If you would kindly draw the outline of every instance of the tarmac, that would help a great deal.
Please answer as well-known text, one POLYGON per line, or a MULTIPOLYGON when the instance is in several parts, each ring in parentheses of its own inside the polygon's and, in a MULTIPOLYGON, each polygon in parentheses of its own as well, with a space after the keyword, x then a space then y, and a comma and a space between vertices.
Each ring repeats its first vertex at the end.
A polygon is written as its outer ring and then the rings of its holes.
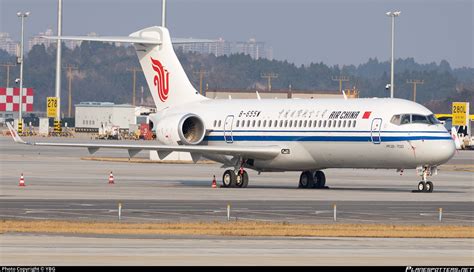
MULTIPOLYGON (((325 169, 329 189, 297 189, 299 172, 258 174, 249 170, 249 188, 211 188, 212 175, 216 175, 218 185, 223 171, 219 164, 189 164, 137 163, 81 160, 90 156, 85 148, 48 148, 14 144, 10 137, 0 137, 0 219, 36 219, 112 221, 117 220, 117 207, 119 202, 123 204, 122 220, 129 222, 206 221, 226 220, 226 205, 231 204, 231 218, 237 220, 253 220, 298 223, 360 223, 474 225, 474 171, 474 151, 461 151, 430 180, 434 183, 434 193, 413 193, 419 180, 414 170, 407 170, 401 175, 394 170, 350 169, 325 169), (24 173, 26 187, 18 187, 19 176, 24 173), (115 184, 107 184, 110 171, 114 174, 115 184), (333 218, 333 204, 337 204, 337 222, 333 218), (443 221, 439 222, 439 208, 443 208, 443 221)), ((2 265, 34 265, 38 264, 61 265, 88 264, 135 265, 381 265, 474 265, 474 239, 305 238, 165 237, 112 237, 6 233, 0 235, 2 265)), ((93 156, 127 158, 127 152, 118 150, 100 150, 93 156)), ((87 139, 62 139, 36 138, 42 141, 92 141, 87 139)), ((137 158, 146 160, 149 153, 141 151, 137 158)))

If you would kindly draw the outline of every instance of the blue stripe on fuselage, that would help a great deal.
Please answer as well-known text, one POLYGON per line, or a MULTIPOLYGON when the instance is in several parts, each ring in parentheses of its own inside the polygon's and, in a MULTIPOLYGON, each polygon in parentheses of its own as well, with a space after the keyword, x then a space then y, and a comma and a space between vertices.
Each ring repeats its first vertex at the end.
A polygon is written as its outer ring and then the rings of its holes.
MULTIPOLYGON (((241 133, 245 132, 256 133, 268 132, 269 133, 370 133, 373 131, 367 130, 363 131, 359 130, 232 130, 232 133, 241 133)), ((445 134, 450 133, 447 131, 381 131, 381 133, 419 133, 440 134, 445 134)), ((210 130, 210 132, 219 132, 223 133, 225 131, 223 130, 210 130)))
MULTIPOLYGON (((333 142, 372 142, 372 136, 303 136, 299 135, 295 136, 269 135, 233 135, 233 141, 298 141, 333 142)), ((381 142, 395 142, 399 141, 420 140, 452 140, 452 138, 447 136, 381 136, 381 142)), ((206 136, 203 141, 224 141, 224 135, 220 135, 218 136, 206 136)), ((373 135, 374 140, 378 141, 378 136, 373 135)))

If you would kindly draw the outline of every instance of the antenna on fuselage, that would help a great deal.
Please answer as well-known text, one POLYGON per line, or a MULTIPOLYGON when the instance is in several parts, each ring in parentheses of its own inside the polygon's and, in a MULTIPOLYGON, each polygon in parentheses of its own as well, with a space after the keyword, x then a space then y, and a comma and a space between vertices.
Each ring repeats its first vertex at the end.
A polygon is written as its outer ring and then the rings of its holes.
POLYGON ((162 0, 162 27, 166 27, 166 0, 162 0))

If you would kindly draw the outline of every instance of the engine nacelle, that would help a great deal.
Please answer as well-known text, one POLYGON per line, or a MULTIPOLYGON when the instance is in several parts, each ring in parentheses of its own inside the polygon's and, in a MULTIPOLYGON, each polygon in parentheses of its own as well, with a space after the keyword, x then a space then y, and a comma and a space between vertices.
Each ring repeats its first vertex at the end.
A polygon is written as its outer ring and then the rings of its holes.
POLYGON ((205 136, 206 131, 204 122, 199 116, 189 113, 191 114, 169 116, 157 121, 156 126, 156 131, 157 139, 162 142, 168 144, 177 144, 181 143, 185 145, 196 145, 202 142, 205 136))

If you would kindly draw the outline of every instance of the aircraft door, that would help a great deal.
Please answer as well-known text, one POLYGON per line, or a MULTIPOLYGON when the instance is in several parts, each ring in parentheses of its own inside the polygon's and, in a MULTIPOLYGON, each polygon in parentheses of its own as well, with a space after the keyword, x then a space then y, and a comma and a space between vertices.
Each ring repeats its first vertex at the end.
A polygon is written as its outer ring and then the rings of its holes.
POLYGON ((374 144, 380 144, 381 142, 381 132, 382 119, 380 118, 374 118, 371 125, 371 139, 374 144))
POLYGON ((232 129, 233 125, 233 121, 234 117, 233 115, 230 115, 226 117, 224 124, 224 140, 228 143, 233 143, 232 129))

